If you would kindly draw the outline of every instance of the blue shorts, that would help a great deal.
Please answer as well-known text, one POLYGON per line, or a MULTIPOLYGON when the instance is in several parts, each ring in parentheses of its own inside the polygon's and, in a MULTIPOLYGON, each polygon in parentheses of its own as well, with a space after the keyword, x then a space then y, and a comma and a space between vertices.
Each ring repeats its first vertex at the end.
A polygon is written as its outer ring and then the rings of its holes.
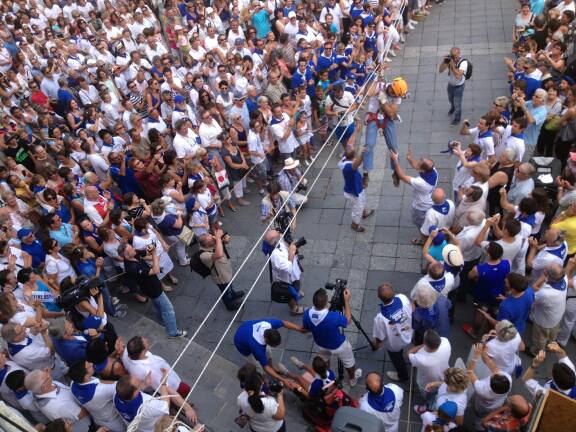
POLYGON ((346 146, 350 138, 355 131, 355 126, 354 122, 347 126, 339 126, 335 129, 335 133, 338 138, 343 145, 346 146))

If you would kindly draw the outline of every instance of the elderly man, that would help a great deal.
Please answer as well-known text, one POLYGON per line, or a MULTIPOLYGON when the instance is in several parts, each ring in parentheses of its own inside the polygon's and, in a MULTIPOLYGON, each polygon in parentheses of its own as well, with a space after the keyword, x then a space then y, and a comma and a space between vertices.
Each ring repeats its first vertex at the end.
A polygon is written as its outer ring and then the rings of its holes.
POLYGON ((183 406, 183 412, 187 419, 194 423, 197 421, 196 413, 193 407, 186 402, 177 392, 165 383, 159 387, 159 397, 155 398, 141 391, 141 388, 146 388, 150 386, 149 380, 143 382, 134 376, 129 375, 125 375, 116 382, 116 393, 113 400, 115 408, 127 424, 133 421, 140 410, 139 422, 137 429, 140 432, 154 432, 156 423, 164 416, 169 414, 170 400, 177 406, 183 406))
POLYGON ((103 196, 101 195, 95 186, 87 186, 85 189, 85 195, 83 204, 85 213, 90 219, 94 225, 99 226, 108 222, 108 217, 109 213, 114 207, 114 202, 109 192, 105 191, 103 196))
POLYGON ((400 418, 404 394, 404 390, 395 384, 384 384, 382 376, 375 372, 372 372, 366 376, 366 386, 367 392, 360 398, 360 409, 377 417, 380 419, 385 431, 390 432, 397 432, 400 418))
POLYGON ((404 357, 404 350, 411 342, 413 333, 412 326, 412 305, 409 299, 403 294, 395 294, 391 284, 385 283, 378 287, 378 297, 381 302, 380 311, 374 319, 373 333, 374 343, 378 348, 384 346, 397 372, 387 371, 388 378, 397 381, 405 381, 409 379, 408 371, 404 357))
POLYGON ((345 91, 341 84, 336 84, 333 89, 333 94, 328 96, 326 100, 326 113, 328 116, 335 117, 338 122, 338 126, 336 127, 335 134, 339 141, 345 148, 353 146, 355 142, 356 133, 355 132, 355 124, 353 116, 351 115, 358 106, 352 93, 345 91), (343 115, 344 119, 340 119, 343 115))
POLYGON ((455 114, 451 124, 454 126, 460 123, 462 111, 462 102, 466 78, 467 69, 470 67, 466 59, 461 58, 460 48, 454 46, 450 51, 449 55, 444 57, 442 62, 439 66, 439 73, 442 73, 447 70, 449 78, 447 89, 448 97, 451 107, 449 114, 455 114))
POLYGON ((270 131, 273 137, 277 142, 279 152, 282 159, 285 160, 292 157, 294 151, 298 144, 293 132, 294 124, 294 120, 286 113, 282 112, 282 105, 275 103, 272 108, 272 116, 270 122, 270 131))
POLYGON ((86 410, 78 404, 69 387, 57 381, 53 382, 49 368, 34 370, 27 375, 24 382, 26 389, 33 393, 36 404, 39 408, 42 414, 50 421, 60 419, 71 421, 73 432, 84 432, 89 430, 91 422, 90 416, 86 410))
POLYGON ((533 289, 535 293, 535 300, 533 305, 531 317, 533 322, 532 339, 532 344, 527 351, 531 355, 536 356, 540 350, 544 350, 549 343, 556 341, 560 326, 561 321, 566 308, 566 302, 568 283, 564 270, 560 264, 552 263, 547 266, 543 274, 533 285, 533 289))
POLYGON ((433 191, 431 196, 432 198, 433 204, 430 209, 427 210, 423 224, 420 229, 422 236, 427 237, 430 231, 430 227, 434 226, 439 230, 451 228, 453 224, 455 211, 455 206, 454 202, 446 198, 446 194, 442 188, 438 188, 433 191))
POLYGON ((302 268, 298 256, 298 249, 295 243, 288 244, 282 237, 282 233, 276 230, 272 229, 266 232, 264 240, 270 249, 271 258, 270 260, 272 273, 272 281, 287 283, 291 298, 288 304, 292 315, 302 315, 304 311, 303 307, 298 305, 298 300, 302 297, 302 293, 300 283, 300 277, 302 272, 302 268))
MULTIPOLYGON (((419 173, 418 177, 408 176, 398 162, 398 153, 390 151, 390 156, 394 164, 394 169, 400 180, 405 182, 413 188, 412 211, 412 222, 420 229, 424 222, 427 211, 433 206, 432 193, 438 182, 438 173, 432 160, 427 158, 422 158, 418 161, 414 160, 411 146, 409 146, 406 158, 410 165, 419 173)), ((423 244, 422 239, 414 239, 413 244, 423 244)))
POLYGON ((462 228, 468 224, 467 219, 467 215, 471 210, 484 211, 486 203, 486 196, 482 188, 476 185, 461 188, 462 197, 455 210, 453 225, 454 232, 459 232, 462 228))
MULTIPOLYGON (((244 291, 235 291, 231 282, 233 273, 230 260, 223 244, 229 241, 229 236, 223 232, 219 227, 214 231, 214 235, 205 234, 199 238, 200 248, 197 258, 203 266, 209 269, 212 280, 218 287, 223 294, 222 300, 226 308, 231 311, 236 310, 240 307, 240 303, 239 299, 244 295, 244 291)), ((196 259, 193 256, 192 260, 196 259)))
POLYGON ((547 108, 546 104, 547 98, 547 94, 546 90, 539 88, 534 93, 531 100, 526 103, 523 99, 521 102, 520 109, 524 112, 528 125, 524 131, 525 139, 525 144, 532 147, 536 145, 541 128, 546 119, 547 113, 547 108))
POLYGON ((527 162, 521 164, 516 168, 510 189, 507 196, 508 201, 514 205, 518 206, 522 199, 529 196, 534 188, 534 180, 531 178, 535 171, 534 167, 531 163, 527 162))
POLYGON ((543 235, 544 243, 540 244, 535 238, 528 238, 529 245, 529 249, 526 260, 528 267, 532 269, 532 277, 536 280, 541 276, 548 265, 555 263, 563 266, 568 252, 568 246, 565 240, 563 231, 557 228, 548 228, 543 235))
POLYGON ((293 191, 291 198, 297 207, 306 204, 308 197, 296 191, 305 189, 307 182, 303 177, 298 167, 301 162, 290 157, 284 160, 284 167, 277 173, 277 183, 283 191, 290 193, 293 191))

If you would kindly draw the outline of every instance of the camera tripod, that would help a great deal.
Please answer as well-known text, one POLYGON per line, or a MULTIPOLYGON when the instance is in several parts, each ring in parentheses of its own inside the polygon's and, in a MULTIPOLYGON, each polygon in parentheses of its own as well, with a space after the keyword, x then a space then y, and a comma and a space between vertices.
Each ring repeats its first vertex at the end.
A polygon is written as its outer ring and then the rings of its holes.
MULTIPOLYGON (((356 352, 369 347, 375 352, 377 348, 366 332, 357 318, 351 313, 351 319, 356 327, 364 337, 368 344, 363 346, 358 347, 352 350, 356 352)), ((344 377, 344 367, 340 359, 338 357, 338 383, 341 388, 344 377)), ((344 315, 344 311, 341 307, 339 308, 332 308, 331 306, 330 310, 337 312, 344 315)))

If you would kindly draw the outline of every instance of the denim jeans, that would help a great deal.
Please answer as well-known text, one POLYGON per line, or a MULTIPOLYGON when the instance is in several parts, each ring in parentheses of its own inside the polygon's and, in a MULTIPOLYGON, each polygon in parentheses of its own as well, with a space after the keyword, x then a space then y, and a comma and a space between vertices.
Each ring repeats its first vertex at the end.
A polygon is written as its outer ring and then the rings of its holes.
MULTIPOLYGON (((393 151, 394 153, 398 154, 398 141, 395 128, 395 124, 392 120, 388 120, 385 127, 383 132, 386 144, 389 150, 393 151)), ((391 158, 390 160, 391 164, 391 168, 393 168, 395 163, 391 158)))
POLYGON ((221 292, 227 291, 226 292, 222 298, 223 303, 228 307, 232 307, 234 304, 234 289, 233 284, 230 284, 230 286, 228 290, 225 290, 229 283, 224 283, 226 284, 217 284, 221 292))
POLYGON ((377 141, 378 130, 377 126, 377 122, 371 121, 366 124, 365 129, 365 143, 366 151, 364 154, 363 164, 363 168, 364 172, 370 172, 374 167, 374 151, 377 141))
POLYGON ((462 102, 465 84, 458 86, 453 86, 448 83, 447 89, 448 97, 451 107, 454 111, 454 121, 459 122, 461 121, 462 107, 462 102))
POLYGON ((174 336, 178 335, 179 331, 177 327, 176 316, 174 311, 173 306, 166 294, 163 292, 161 295, 152 300, 157 316, 164 326, 168 336, 174 336))

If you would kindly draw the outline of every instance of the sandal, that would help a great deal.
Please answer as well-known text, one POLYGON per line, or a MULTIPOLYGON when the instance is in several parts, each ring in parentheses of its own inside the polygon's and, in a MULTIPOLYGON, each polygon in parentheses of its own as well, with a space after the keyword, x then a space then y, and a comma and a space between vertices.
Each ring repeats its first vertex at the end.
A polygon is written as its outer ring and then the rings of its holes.
POLYGON ((295 308, 290 310, 290 315, 295 316, 299 315, 303 315, 304 311, 304 309, 302 306, 298 306, 295 308))
POLYGON ((352 229, 353 230, 360 233, 363 232, 365 232, 365 228, 357 224, 352 223, 351 227, 352 229))
POLYGON ((366 211, 365 209, 362 215, 362 219, 366 219, 373 215, 374 214, 374 210, 372 209, 367 209, 366 211))
POLYGON ((424 245, 425 241, 420 238, 415 238, 411 240, 411 244, 414 245, 420 245, 420 246, 424 245))

